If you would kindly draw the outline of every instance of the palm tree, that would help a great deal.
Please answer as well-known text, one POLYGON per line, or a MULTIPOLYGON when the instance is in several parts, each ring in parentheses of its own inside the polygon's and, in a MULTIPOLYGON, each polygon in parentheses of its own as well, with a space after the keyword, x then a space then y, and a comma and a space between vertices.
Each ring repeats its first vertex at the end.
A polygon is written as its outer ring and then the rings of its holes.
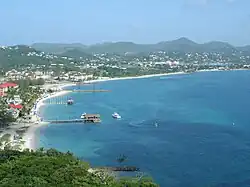
POLYGON ((17 95, 17 89, 15 88, 8 88, 7 94, 7 98, 10 99, 14 99, 14 95, 17 95))

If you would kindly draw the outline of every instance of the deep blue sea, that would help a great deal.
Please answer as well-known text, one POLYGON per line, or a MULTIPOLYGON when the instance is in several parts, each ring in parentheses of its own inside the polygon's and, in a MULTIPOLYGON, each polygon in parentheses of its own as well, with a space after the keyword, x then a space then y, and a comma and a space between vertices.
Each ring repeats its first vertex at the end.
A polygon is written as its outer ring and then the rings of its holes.
MULTIPOLYGON (((82 113, 100 113, 102 121, 101 125, 81 124, 51 124, 40 129, 40 146, 57 148, 61 151, 71 151, 82 159, 90 161, 93 166, 117 166, 116 158, 121 154, 127 155, 128 159, 124 164, 137 166, 144 172, 152 176, 161 187, 245 187, 250 186, 250 71, 225 71, 223 72, 208 72, 139 79, 102 82, 95 85, 95 89, 108 89, 113 91, 108 93, 69 93, 76 103, 72 106, 60 105, 46 105, 41 112, 45 119, 60 119, 79 118, 82 113), (111 117, 113 112, 118 112, 122 116, 122 120, 116 120, 111 117)), ((85 85, 79 89, 92 89, 92 85, 85 85)))

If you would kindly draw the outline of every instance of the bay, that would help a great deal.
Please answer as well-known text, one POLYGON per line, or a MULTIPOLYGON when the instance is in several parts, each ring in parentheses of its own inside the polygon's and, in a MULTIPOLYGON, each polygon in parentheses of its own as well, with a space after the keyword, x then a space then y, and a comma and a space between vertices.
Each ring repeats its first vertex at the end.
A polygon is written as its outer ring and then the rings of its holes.
MULTIPOLYGON (((250 117, 249 113, 250 101, 250 71, 226 71, 224 72, 207 72, 140 79, 123 80, 100 82, 95 85, 95 89, 107 89, 112 91, 105 93, 80 93, 74 92, 67 95, 74 99, 75 104, 71 106, 61 105, 46 105, 40 110, 44 119, 68 119, 79 118, 82 113, 100 113, 102 121, 101 125, 81 124, 52 124, 40 128, 37 134, 40 138, 39 146, 47 148, 53 147, 61 151, 70 151, 82 159, 90 162, 94 166, 113 166, 118 164, 116 158, 121 154, 127 155, 128 159, 125 163, 139 167, 146 174, 150 174, 161 187, 179 187, 188 186, 192 187, 211 186, 232 186, 243 187, 249 185, 250 173, 250 117), (112 112, 117 112, 122 116, 122 120, 116 120, 111 117, 112 112)), ((92 85, 86 85, 81 87, 72 87, 72 89, 92 89, 92 85)))

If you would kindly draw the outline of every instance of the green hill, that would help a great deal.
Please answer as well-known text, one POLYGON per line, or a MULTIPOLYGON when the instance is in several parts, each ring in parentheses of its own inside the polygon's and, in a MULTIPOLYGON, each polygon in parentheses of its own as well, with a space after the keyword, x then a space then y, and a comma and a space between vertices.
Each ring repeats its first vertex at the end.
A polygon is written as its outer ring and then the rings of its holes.
POLYGON ((69 50, 61 54, 60 56, 72 57, 78 59, 82 57, 84 58, 89 57, 89 58, 93 56, 92 55, 82 51, 83 50, 77 49, 72 49, 70 50, 69 50))
POLYGON ((58 64, 59 63, 67 63, 68 61, 64 59, 60 58, 53 58, 53 55, 47 55, 46 53, 35 50, 35 49, 28 46, 22 45, 18 45, 16 46, 0 47, 0 68, 6 68, 19 66, 26 65, 30 64, 43 65, 54 63, 58 64))
POLYGON ((41 149, 36 152, 29 152, 27 149, 23 152, 8 150, 0 151, 0 186, 5 187, 25 187, 29 186, 34 187, 94 187, 155 187, 159 186, 155 184, 148 178, 115 178, 113 177, 105 171, 100 169, 96 171, 92 169, 90 170, 89 164, 80 160, 76 158, 70 153, 62 153, 52 149, 45 151, 41 149))
POLYGON ((86 48, 86 46, 82 44, 78 43, 67 44, 53 43, 34 43, 31 47, 37 50, 47 52, 45 53, 61 54, 69 50, 78 49, 82 49, 86 48))

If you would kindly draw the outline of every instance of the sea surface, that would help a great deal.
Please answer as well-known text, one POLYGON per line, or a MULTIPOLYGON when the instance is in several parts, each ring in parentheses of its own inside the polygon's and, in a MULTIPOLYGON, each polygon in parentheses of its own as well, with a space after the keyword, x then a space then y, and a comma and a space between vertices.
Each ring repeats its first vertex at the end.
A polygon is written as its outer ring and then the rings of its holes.
MULTIPOLYGON (((112 91, 107 93, 80 93, 75 92, 68 95, 74 99, 75 104, 71 106, 51 104, 46 105, 42 108, 41 113, 45 119, 68 119, 79 118, 82 113, 100 113, 102 121, 101 125, 81 124, 52 124, 43 127, 37 132, 40 136, 40 146, 47 148, 53 147, 61 151, 70 151, 82 159, 90 162, 94 166, 118 166, 117 159, 119 155, 123 154, 128 157, 124 164, 138 167, 146 174, 150 175, 162 187, 245 187, 250 186, 250 71, 225 71, 223 72, 207 72, 128 80, 122 80, 102 82, 95 84, 95 89, 107 89, 112 91), (122 116, 122 120, 116 120, 111 117, 113 112, 117 112, 122 116)), ((79 87, 72 87, 72 89, 94 89, 92 84, 79 87)))

